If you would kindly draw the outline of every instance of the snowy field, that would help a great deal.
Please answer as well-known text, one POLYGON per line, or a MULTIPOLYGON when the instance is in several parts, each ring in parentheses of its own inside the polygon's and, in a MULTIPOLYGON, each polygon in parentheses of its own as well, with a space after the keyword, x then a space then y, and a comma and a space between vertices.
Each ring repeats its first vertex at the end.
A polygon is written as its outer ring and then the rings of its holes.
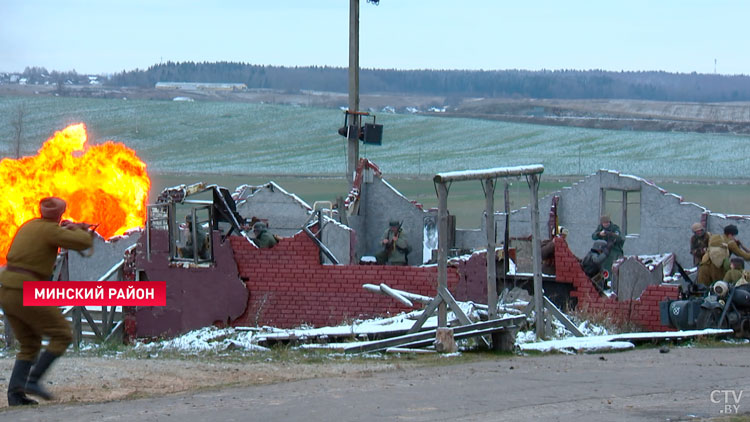
MULTIPOLYGON (((287 105, 209 102, 141 101, 131 100, 39 97, 0 97, 0 114, 7 116, 23 102, 26 111, 23 152, 30 155, 56 131, 71 123, 84 122, 89 130, 90 142, 119 141, 135 149, 153 173, 271 174, 280 175, 338 175, 344 172, 346 164, 345 140, 335 132, 343 123, 343 115, 340 109, 309 108, 287 105)), ((377 112, 377 122, 384 125, 383 146, 361 146, 359 154, 377 162, 387 174, 426 175, 455 170, 501 167, 515 165, 544 164, 546 175, 590 174, 603 167, 644 177, 721 179, 745 177, 735 170, 750 167, 750 156, 737 155, 746 145, 750 137, 725 134, 617 131, 532 125, 460 118, 445 118, 377 112), (705 150, 711 145, 722 145, 707 155, 705 150)), ((14 134, 9 119, 0 119, 0 134, 14 134)), ((0 149, 9 154, 11 136, 1 136, 0 149)))

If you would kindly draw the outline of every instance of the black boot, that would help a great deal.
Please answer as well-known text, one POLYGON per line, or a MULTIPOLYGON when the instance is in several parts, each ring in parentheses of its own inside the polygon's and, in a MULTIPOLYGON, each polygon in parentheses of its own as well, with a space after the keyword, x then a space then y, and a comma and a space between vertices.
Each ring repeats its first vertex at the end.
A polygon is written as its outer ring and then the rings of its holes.
POLYGON ((8 387, 8 392, 7 394, 9 406, 32 405, 38 404, 38 402, 27 397, 24 391, 24 388, 32 365, 32 361, 16 360, 12 372, 8 387))
POLYGON ((26 383, 25 390, 26 393, 40 397, 46 400, 49 400, 53 399, 52 394, 43 387, 39 382, 51 365, 59 356, 50 352, 45 350, 40 356, 38 360, 31 370, 26 383))

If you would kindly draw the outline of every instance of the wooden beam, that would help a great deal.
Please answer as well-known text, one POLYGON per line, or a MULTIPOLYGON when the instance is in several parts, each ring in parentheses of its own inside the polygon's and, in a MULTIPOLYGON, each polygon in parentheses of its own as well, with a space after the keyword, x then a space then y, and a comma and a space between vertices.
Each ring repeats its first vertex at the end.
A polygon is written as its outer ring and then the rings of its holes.
MULTIPOLYGON (((428 345, 433 343, 436 335, 437 328, 436 328, 415 333, 411 333, 397 337, 354 345, 344 348, 344 352, 349 353, 359 353, 383 350, 392 347, 398 347, 407 345, 422 344, 428 345)), ((526 316, 516 316, 505 318, 492 320, 453 327, 454 335, 455 339, 467 338, 467 336, 482 336, 498 330, 516 328, 525 320, 526 316)))
MULTIPOLYGON (((447 202, 448 190, 444 181, 437 184, 438 204, 438 275, 437 279, 438 283, 437 289, 438 293, 442 289, 447 289, 447 266, 448 230, 448 219, 447 202)), ((447 310, 444 301, 438 302, 438 326, 443 327, 447 326, 447 310)))
POLYGON ((544 295, 541 271, 541 246, 539 222, 539 209, 538 200, 539 178, 535 173, 527 177, 529 183, 531 199, 530 210, 531 214, 533 270, 534 301, 536 310, 535 319, 536 334, 539 339, 545 338, 544 309, 544 304, 543 299, 544 295))
POLYGON ((83 315, 86 319, 89 324, 90 327, 98 339, 99 338, 100 340, 104 340, 104 338, 96 323, 86 308, 82 306, 78 307, 83 315))
POLYGON ((460 307, 447 288, 443 288, 438 290, 438 294, 443 300, 449 309, 451 309, 454 314, 457 318, 462 324, 471 324, 472 322, 460 307))
POLYGON ((495 223, 494 216, 494 197, 495 185, 492 179, 484 179, 485 195, 485 219, 487 246, 486 259, 487 304, 488 308, 489 319, 497 318, 497 303, 498 299, 497 290, 497 283, 495 257, 496 241, 495 223))
MULTIPOLYGON (((413 326, 409 329, 408 333, 415 333, 419 331, 428 318, 432 316, 435 311, 440 305, 444 306, 444 302, 441 296, 437 295, 425 308, 413 326)), ((446 317, 447 319, 447 312, 446 317)))
POLYGON ((75 350, 79 350, 82 339, 81 312, 80 307, 73 307, 71 315, 73 328, 74 346, 75 350))
POLYGON ((584 337, 584 334, 569 320, 565 314, 560 311, 546 296, 543 297, 545 306, 563 325, 577 337, 584 337))
POLYGON ((477 170, 472 170, 438 173, 433 180, 437 183, 445 183, 455 181, 477 180, 492 179, 503 177, 535 175, 541 174, 544 170, 543 165, 539 164, 525 166, 505 167, 477 170))

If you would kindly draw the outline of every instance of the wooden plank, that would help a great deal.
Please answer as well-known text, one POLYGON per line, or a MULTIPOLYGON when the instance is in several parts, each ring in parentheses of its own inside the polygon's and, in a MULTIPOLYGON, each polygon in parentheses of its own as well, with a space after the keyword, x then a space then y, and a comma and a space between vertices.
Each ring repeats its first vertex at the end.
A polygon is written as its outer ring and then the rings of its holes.
POLYGON ((448 307, 448 308, 452 310, 454 314, 459 320, 463 325, 472 324, 472 322, 459 306, 453 297, 447 289, 448 288, 439 288, 439 296, 444 300, 448 307))
POLYGON ((422 313, 414 324, 409 330, 408 333, 415 333, 419 331, 427 320, 435 311, 438 307, 443 301, 442 296, 438 295, 426 306, 422 313))
POLYGON ((94 321, 87 309, 84 307, 77 307, 80 308, 81 312, 88 322, 90 327, 94 333, 99 339, 104 340, 104 339, 97 325, 94 321))
MULTIPOLYGON (((108 323, 107 328, 105 331, 107 333, 111 333, 114 329, 113 327, 115 323, 114 324, 114 319, 116 312, 116 307, 113 306, 110 310, 108 319, 108 323)), ((122 321, 122 315, 120 315, 120 320, 118 323, 122 321)))
POLYGON ((81 314, 81 310, 77 307, 73 307, 72 310, 72 315, 71 315, 73 327, 74 345, 77 351, 80 346, 82 339, 81 314))
MULTIPOLYGON (((429 340, 430 344, 434 340, 436 333, 436 329, 431 329, 416 333, 412 333, 401 336, 391 338, 352 346, 344 348, 344 353, 359 353, 375 351, 386 349, 392 347, 399 347, 408 344, 429 340)), ((506 318, 499 319, 475 323, 453 327, 454 333, 454 338, 463 338, 458 336, 466 333, 475 332, 481 332, 483 336, 492 331, 491 329, 517 327, 525 318, 525 316, 515 316, 506 318)))
POLYGON ((108 342, 114 339, 115 337, 120 336, 120 341, 124 330, 124 320, 119 320, 108 334, 104 340, 104 342, 108 342))
POLYGON ((584 335, 565 315, 544 295, 544 304, 547 309, 570 331, 577 337, 584 337, 584 335))
MULTIPOLYGON (((501 332, 511 329, 516 329, 520 327, 514 325, 507 326, 493 327, 479 330, 475 330, 464 332, 458 334, 454 333, 454 340, 462 340, 470 338, 479 337, 501 332)), ((405 344, 400 346, 407 348, 411 348, 426 347, 432 345, 435 339, 431 339, 429 340, 416 341, 414 342, 405 344)))
POLYGON ((432 180, 436 183, 444 183, 456 181, 492 179, 503 177, 525 176, 541 174, 544 170, 544 166, 540 164, 509 167, 502 167, 485 169, 457 171, 440 173, 436 174, 432 180))

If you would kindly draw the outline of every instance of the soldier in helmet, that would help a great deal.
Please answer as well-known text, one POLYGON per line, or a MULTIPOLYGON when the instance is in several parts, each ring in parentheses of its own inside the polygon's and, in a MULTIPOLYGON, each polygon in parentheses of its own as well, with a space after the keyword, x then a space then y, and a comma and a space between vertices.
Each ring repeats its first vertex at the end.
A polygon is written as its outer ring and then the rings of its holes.
POLYGON ((611 268, 613 263, 618 259, 623 256, 623 247, 625 240, 618 225, 614 224, 611 220, 609 215, 602 215, 600 219, 600 223, 592 235, 592 240, 602 240, 606 241, 608 253, 605 259, 602 263, 602 270, 605 270, 611 274, 611 268))
POLYGON ((690 240, 690 252, 693 257, 693 265, 697 267, 700 263, 707 250, 710 236, 710 233, 706 232, 702 224, 696 221, 691 227, 691 229, 694 233, 690 240))
POLYGON ((48 400, 53 397, 43 386, 41 379, 55 360, 63 355, 72 340, 72 332, 69 324, 62 315, 59 308, 54 306, 23 306, 23 281, 47 281, 51 279, 59 247, 81 251, 93 246, 93 232, 88 224, 65 221, 61 224, 61 218, 66 208, 65 201, 54 196, 40 200, 41 218, 30 219, 20 227, 14 237, 7 255, 7 265, 0 275, 0 303, 20 346, 8 385, 8 406, 38 404, 25 394, 30 394, 48 400), (45 350, 39 355, 43 337, 48 337, 49 343, 45 350))
POLYGON ((258 221, 253 226, 253 231, 255 235, 255 243, 258 248, 271 248, 277 244, 278 242, 274 235, 269 232, 265 223, 258 221))
POLYGON ((411 249, 409 245, 405 234, 402 228, 402 224, 396 220, 389 221, 389 227, 385 232, 381 241, 383 249, 375 255, 377 263, 383 265, 408 265, 407 256, 411 249))

